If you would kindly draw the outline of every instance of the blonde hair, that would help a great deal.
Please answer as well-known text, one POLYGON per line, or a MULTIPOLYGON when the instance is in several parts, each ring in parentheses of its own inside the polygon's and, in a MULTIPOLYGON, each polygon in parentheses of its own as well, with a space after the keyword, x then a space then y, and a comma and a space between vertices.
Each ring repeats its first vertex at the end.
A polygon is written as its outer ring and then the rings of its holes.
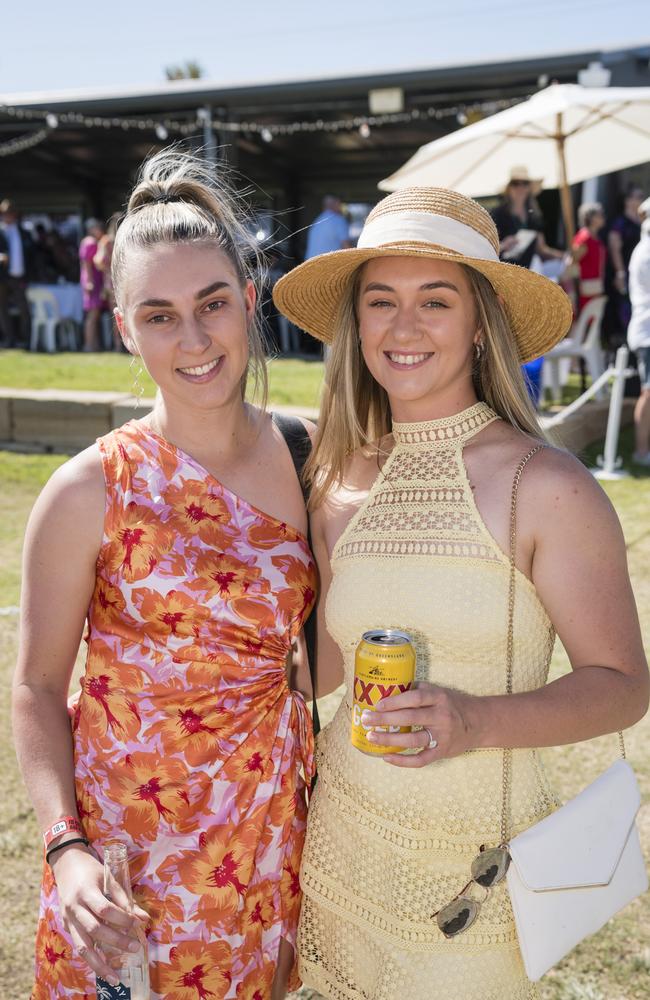
MULTIPOLYGON (((337 317, 336 330, 326 368, 319 420, 313 450, 305 466, 304 479, 311 490, 309 507, 313 510, 321 504, 332 487, 342 482, 347 458, 357 450, 379 440, 391 430, 391 411, 387 392, 371 375, 360 348, 356 307, 361 269, 359 267, 340 304, 337 317)), ((546 440, 524 382, 515 339, 496 293, 487 278, 469 266, 460 264, 469 281, 475 303, 477 324, 482 329, 484 350, 480 359, 473 365, 472 376, 476 395, 513 427, 539 440, 546 440)))
MULTIPOLYGON (((250 279, 258 290, 264 270, 264 262, 249 222, 249 209, 228 181, 215 173, 201 158, 171 146, 145 160, 116 232, 112 255, 111 270, 115 299, 119 303, 130 250, 149 248, 159 244, 194 243, 216 246, 226 254, 242 286, 250 279)), ((254 315, 248 326, 249 362, 241 385, 244 394, 249 374, 254 377, 254 393, 263 409, 266 405, 268 396, 268 379, 260 315, 258 293, 254 315)))

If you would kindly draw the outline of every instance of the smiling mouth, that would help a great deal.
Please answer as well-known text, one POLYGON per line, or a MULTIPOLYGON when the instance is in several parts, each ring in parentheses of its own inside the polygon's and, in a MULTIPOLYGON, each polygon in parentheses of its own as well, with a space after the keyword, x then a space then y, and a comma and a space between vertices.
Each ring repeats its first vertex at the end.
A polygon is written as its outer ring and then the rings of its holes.
POLYGON ((177 368, 178 371, 184 374, 192 376, 199 376, 207 374, 213 370, 219 363, 221 359, 221 357, 197 367, 177 368))
POLYGON ((433 352, 413 354, 403 354, 395 352, 386 352, 386 355, 393 364, 397 364, 403 367, 410 367, 421 363, 433 356, 433 352))

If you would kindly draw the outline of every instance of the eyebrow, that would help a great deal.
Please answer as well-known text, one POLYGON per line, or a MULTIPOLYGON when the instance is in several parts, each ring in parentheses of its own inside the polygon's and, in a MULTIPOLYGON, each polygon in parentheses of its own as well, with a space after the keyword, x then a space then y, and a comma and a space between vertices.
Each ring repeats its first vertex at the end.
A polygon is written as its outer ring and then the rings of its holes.
MULTIPOLYGON (((229 282, 218 280, 195 293, 195 299, 200 300, 217 291, 225 288, 226 289, 230 288, 229 282)), ((174 304, 169 300, 158 298, 150 298, 139 303, 137 308, 146 307, 170 307, 174 304)))
MULTIPOLYGON (((448 288, 460 294, 458 287, 451 282, 441 280, 424 284, 420 287, 419 291, 427 291, 442 288, 448 288)), ((395 289, 388 285, 376 282, 371 282, 365 287, 364 292, 375 291, 395 292, 395 289)))

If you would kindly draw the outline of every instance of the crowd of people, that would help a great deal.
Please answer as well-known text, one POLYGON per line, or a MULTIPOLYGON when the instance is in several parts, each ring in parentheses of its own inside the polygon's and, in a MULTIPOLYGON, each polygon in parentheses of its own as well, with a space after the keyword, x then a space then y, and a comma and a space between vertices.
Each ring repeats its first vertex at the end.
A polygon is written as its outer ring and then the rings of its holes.
MULTIPOLYGON (((639 377, 639 395, 635 410, 635 447, 633 458, 638 464, 650 466, 650 384, 648 350, 650 346, 650 326, 648 318, 648 287, 650 283, 647 260, 647 236, 650 216, 650 201, 636 184, 629 186, 623 194, 619 212, 608 222, 602 205, 597 202, 584 202, 578 209, 578 230, 569 247, 563 250, 548 246, 544 233, 544 221, 537 199, 541 183, 531 177, 525 168, 513 168, 499 204, 491 213, 498 232, 500 259, 523 267, 544 270, 545 262, 555 262, 554 274, 572 300, 575 318, 579 316, 592 300, 605 296, 605 302, 600 336, 604 357, 612 358, 617 348, 627 341, 631 352, 631 363, 636 364, 639 377)), ((524 365, 526 383, 536 406, 541 399, 544 358, 540 356, 524 365)))
POLYGON ((636 185, 631 185, 623 193, 619 210, 608 222, 603 207, 599 202, 582 203, 578 209, 578 230, 569 247, 558 249, 548 246, 544 235, 545 223, 537 198, 541 185, 523 168, 514 168, 511 173, 499 204, 491 213, 499 234, 501 259, 529 268, 536 268, 548 261, 562 262, 563 266, 555 270, 560 281, 574 300, 574 312, 578 315, 591 299, 604 294, 608 299, 604 329, 604 347, 612 349, 624 342, 631 315, 631 304, 629 294, 629 269, 631 256, 641 237, 641 224, 646 213, 641 209, 645 193, 636 185))
MULTIPOLYGON (((631 255, 640 238, 642 190, 633 184, 624 193, 620 210, 607 222, 602 204, 585 202, 578 209, 579 230, 570 247, 559 249, 547 245, 544 219, 537 200, 540 184, 523 168, 513 168, 499 204, 491 213, 499 234, 501 259, 538 270, 550 261, 559 265, 553 270, 573 299, 577 315, 592 297, 605 294, 608 300, 603 323, 603 348, 612 353, 625 339, 631 315, 628 277, 631 255)), ((29 344, 30 313, 25 293, 29 283, 81 282, 84 318, 78 345, 84 350, 123 349, 111 318, 114 302, 110 272, 111 249, 119 216, 113 215, 107 224, 96 218, 87 219, 77 254, 55 227, 38 222, 29 228, 21 223, 17 207, 8 198, 0 204, 0 340, 5 346, 29 344)), ((323 200, 321 212, 307 229, 304 259, 354 245, 342 200, 329 194, 323 200)), ((288 270, 286 259, 272 247, 267 264, 267 299, 264 314, 270 348, 280 349, 277 316, 269 301, 273 284, 288 270)), ((541 359, 527 368, 532 394, 539 394, 541 359)), ((292 343, 301 344, 305 339, 296 335, 292 343)))
MULTIPOLYGON (((147 160, 110 249, 116 324, 125 348, 147 368, 158 389, 153 411, 107 434, 56 471, 33 508, 26 535, 19 655, 14 684, 13 721, 18 756, 45 841, 33 1000, 111 995, 130 954, 147 949, 151 999, 280 1000, 301 981, 331 1000, 537 1000, 522 959, 506 879, 509 838, 552 813, 558 801, 535 748, 576 742, 631 726, 647 711, 650 685, 620 524, 599 485, 577 459, 546 441, 519 365, 546 352, 566 334, 574 310, 558 282, 500 259, 500 239, 491 216, 472 199, 440 188, 410 188, 384 198, 367 218, 357 245, 316 253, 278 280, 273 293, 278 311, 329 348, 319 426, 270 414, 265 405, 267 369, 259 313, 259 249, 228 189, 201 161, 172 148, 147 160), (405 631, 416 653, 416 684, 382 688, 375 715, 361 714, 372 755, 359 752, 349 741, 356 647, 368 629, 405 631), (134 899, 104 890, 102 860, 115 839, 127 845, 134 899), (305 698, 333 690, 344 679, 346 695, 316 744, 305 698), (81 635, 89 643, 81 688, 69 701, 70 682, 81 635), (548 678, 555 632, 569 655, 571 672, 548 678), (317 643, 306 643, 303 629, 316 605, 317 643), (246 399, 249 382, 259 384, 258 404, 246 399)), ((83 251, 87 312, 100 305, 102 226, 91 224, 83 251)))
POLYGON ((79 246, 72 233, 64 237, 56 225, 32 220, 24 222, 15 203, 6 199, 0 203, 0 345, 7 347, 29 347, 32 321, 27 293, 30 286, 80 285, 83 311, 83 325, 79 332, 79 347, 84 350, 97 350, 106 345, 106 337, 102 337, 100 325, 102 317, 110 315, 113 305, 110 280, 110 248, 115 221, 111 220, 107 229, 99 220, 87 220, 86 233, 79 246))

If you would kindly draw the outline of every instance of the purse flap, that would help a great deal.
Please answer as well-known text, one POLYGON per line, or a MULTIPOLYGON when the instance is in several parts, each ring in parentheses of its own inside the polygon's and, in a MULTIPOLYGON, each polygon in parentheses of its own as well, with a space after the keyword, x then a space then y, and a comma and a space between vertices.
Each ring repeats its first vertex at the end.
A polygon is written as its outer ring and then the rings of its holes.
POLYGON ((619 760, 565 805, 513 839, 510 844, 510 857, 523 883, 533 891, 564 889, 608 884, 617 866, 640 805, 640 794, 634 771, 627 761, 619 760))

